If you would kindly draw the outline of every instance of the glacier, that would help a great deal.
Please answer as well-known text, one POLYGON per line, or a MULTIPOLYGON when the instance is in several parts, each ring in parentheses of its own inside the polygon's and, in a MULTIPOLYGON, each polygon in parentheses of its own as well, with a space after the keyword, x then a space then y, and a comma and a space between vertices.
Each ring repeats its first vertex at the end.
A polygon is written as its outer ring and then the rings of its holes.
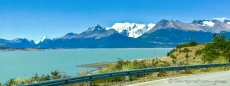
POLYGON ((35 42, 34 40, 35 44, 39 44, 39 43, 44 41, 45 39, 49 39, 47 38, 49 37, 45 36, 43 37, 39 40, 35 40, 35 42))
POLYGON ((114 29, 115 30, 119 32, 120 33, 121 33, 125 32, 128 37, 136 38, 142 35, 147 32, 155 26, 156 25, 152 23, 148 24, 142 24, 132 23, 126 22, 124 23, 116 23, 111 27, 107 27, 106 30, 114 29))

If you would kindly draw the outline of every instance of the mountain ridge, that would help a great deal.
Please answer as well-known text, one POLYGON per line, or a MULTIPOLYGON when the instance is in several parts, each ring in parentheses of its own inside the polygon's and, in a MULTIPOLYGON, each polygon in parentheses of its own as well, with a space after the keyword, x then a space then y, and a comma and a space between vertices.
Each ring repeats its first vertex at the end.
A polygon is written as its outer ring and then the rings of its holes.
POLYGON ((42 37, 40 41, 36 41, 25 39, 19 38, 11 40, 0 39, 0 43, 8 45, 15 48, 141 48, 164 47, 174 47, 179 44, 189 42, 187 41, 194 40, 201 43, 206 42, 210 42, 212 38, 212 34, 215 33, 225 32, 225 33, 230 35, 230 20, 221 20, 223 21, 217 20, 195 20, 191 23, 184 23, 178 20, 174 21, 175 20, 169 20, 163 19, 155 24, 149 23, 151 24, 147 24, 127 23, 129 22, 123 23, 116 23, 111 27, 105 28, 97 24, 96 26, 89 28, 81 33, 74 33, 72 32, 60 37, 50 39, 46 36, 42 37))
POLYGON ((106 29, 108 30, 113 29, 120 33, 129 37, 131 37, 136 38, 140 36, 146 32, 147 32, 156 25, 152 23, 148 24, 144 24, 130 23, 126 22, 124 23, 116 23, 111 27, 107 27, 106 29))

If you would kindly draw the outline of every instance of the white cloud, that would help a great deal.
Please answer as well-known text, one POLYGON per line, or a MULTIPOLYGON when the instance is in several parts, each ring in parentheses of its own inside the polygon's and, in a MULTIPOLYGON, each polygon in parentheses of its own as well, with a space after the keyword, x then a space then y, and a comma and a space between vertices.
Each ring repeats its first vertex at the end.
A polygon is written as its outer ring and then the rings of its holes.
POLYGON ((208 26, 213 27, 215 23, 214 23, 211 21, 204 21, 203 24, 208 26))
POLYGON ((212 19, 218 20, 222 22, 224 22, 224 20, 230 20, 230 19, 229 19, 225 17, 220 17, 222 18, 214 18, 212 19))

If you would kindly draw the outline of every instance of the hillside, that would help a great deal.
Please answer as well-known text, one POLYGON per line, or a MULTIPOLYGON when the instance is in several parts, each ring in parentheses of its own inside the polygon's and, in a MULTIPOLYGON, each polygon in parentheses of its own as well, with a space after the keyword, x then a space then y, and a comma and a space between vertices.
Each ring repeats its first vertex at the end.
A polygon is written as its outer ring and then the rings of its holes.
POLYGON ((186 44, 183 44, 179 45, 174 49, 167 54, 167 58, 171 58, 172 62, 176 65, 196 64, 214 63, 217 63, 230 62, 230 49, 229 51, 230 45, 230 40, 226 40, 226 35, 223 33, 219 34, 221 35, 214 34, 213 37, 212 42, 203 44, 197 44, 196 42, 192 41, 186 44))
POLYGON ((186 63, 186 54, 188 54, 188 58, 189 56, 188 60, 190 64, 198 64, 202 62, 202 55, 196 55, 196 53, 197 51, 202 49, 205 48, 205 44, 199 44, 195 46, 184 47, 182 48, 176 48, 173 50, 171 51, 173 51, 170 55, 170 56, 165 56, 165 57, 160 58, 161 60, 166 61, 170 63, 172 63, 172 59, 173 58, 169 57, 172 55, 176 56, 176 61, 177 59, 176 64, 179 65, 183 65, 184 63, 185 61, 186 63))
POLYGON ((11 47, 3 43, 0 43, 0 49, 9 49, 11 47))

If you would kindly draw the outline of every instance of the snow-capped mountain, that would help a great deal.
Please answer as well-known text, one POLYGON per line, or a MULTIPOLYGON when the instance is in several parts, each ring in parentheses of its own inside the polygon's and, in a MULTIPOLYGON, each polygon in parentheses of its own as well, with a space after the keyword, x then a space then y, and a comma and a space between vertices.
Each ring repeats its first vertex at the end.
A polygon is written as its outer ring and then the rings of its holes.
POLYGON ((98 24, 94 27, 89 28, 87 31, 81 33, 81 36, 85 38, 93 38, 97 39, 110 36, 111 35, 118 32, 114 31, 116 30, 107 30, 99 25, 98 24))
POLYGON ((0 49, 6 49, 11 47, 9 46, 4 43, 0 43, 0 49))
POLYGON ((191 23, 194 25, 203 26, 212 27, 216 24, 211 20, 195 20, 191 23))
POLYGON ((33 40, 29 40, 25 38, 17 38, 12 40, 0 39, 0 43, 2 43, 14 48, 30 48, 35 47, 35 44, 33 40))
POLYGON ((38 43, 45 42, 43 41, 50 39, 46 36, 43 37, 39 40, 35 40, 35 44, 40 44, 38 43))
POLYGON ((79 34, 73 33, 68 33, 65 35, 61 37, 57 38, 55 38, 48 43, 43 44, 39 47, 42 48, 116 48, 129 47, 130 45, 135 39, 133 38, 128 37, 121 34, 116 31, 117 30, 111 29, 107 30, 99 25, 94 26, 96 27, 87 28, 89 29, 79 34))
POLYGON ((107 27, 106 29, 108 30, 113 29, 124 35, 128 36, 129 37, 136 38, 147 32, 155 26, 156 25, 151 23, 149 24, 141 24, 131 23, 125 22, 127 23, 116 23, 111 27, 107 27))
POLYGON ((161 47, 174 47, 179 44, 188 42, 191 40, 193 40, 200 43, 211 42, 213 32, 214 33, 218 33, 222 31, 228 36, 230 36, 230 20, 223 19, 203 20, 195 20, 191 23, 184 23, 178 20, 174 21, 175 20, 167 20, 163 19, 155 24, 150 23, 150 24, 124 23, 116 23, 112 26, 107 28, 103 28, 102 26, 98 25, 89 28, 85 31, 80 33, 68 33, 61 37, 50 39, 45 36, 39 40, 35 41, 31 40, 18 38, 13 40, 0 39, 0 48, 4 44, 13 48, 141 48, 146 47, 144 48, 161 47))
POLYGON ((97 24, 95 27, 93 27, 87 28, 89 29, 85 32, 98 31, 105 31, 106 29, 97 24))
POLYGON ((177 20, 176 21, 170 20, 168 20, 162 19, 160 22, 156 23, 155 27, 154 27, 149 31, 138 38, 139 40, 146 41, 144 42, 151 44, 149 45, 158 44, 168 46, 174 46, 183 43, 189 42, 191 40, 195 40, 197 42, 204 42, 211 41, 212 35, 212 33, 210 32, 206 32, 199 26, 181 22, 177 20), (202 37, 204 38, 201 38, 202 37))
POLYGON ((230 20, 224 20, 224 23, 229 24, 230 24, 230 20))
POLYGON ((220 33, 221 31, 225 31, 230 32, 230 20, 219 20, 216 19, 212 20, 195 20, 192 22, 192 26, 193 25, 201 27, 204 31, 215 33, 220 33))
POLYGON ((98 24, 94 27, 92 27, 88 28, 88 30, 83 32, 79 34, 73 33, 69 33, 62 37, 59 38, 69 39, 74 38, 76 39, 77 38, 93 38, 97 39, 109 36, 113 34, 118 33, 118 32, 113 29, 107 30, 99 25, 98 24))
POLYGON ((149 31, 147 32, 150 33, 151 33, 160 29, 167 29, 171 28, 185 31, 191 30, 189 31, 203 31, 203 29, 198 26, 187 24, 177 20, 175 21, 171 20, 167 20, 163 19, 154 26, 156 27, 154 27, 149 31))

